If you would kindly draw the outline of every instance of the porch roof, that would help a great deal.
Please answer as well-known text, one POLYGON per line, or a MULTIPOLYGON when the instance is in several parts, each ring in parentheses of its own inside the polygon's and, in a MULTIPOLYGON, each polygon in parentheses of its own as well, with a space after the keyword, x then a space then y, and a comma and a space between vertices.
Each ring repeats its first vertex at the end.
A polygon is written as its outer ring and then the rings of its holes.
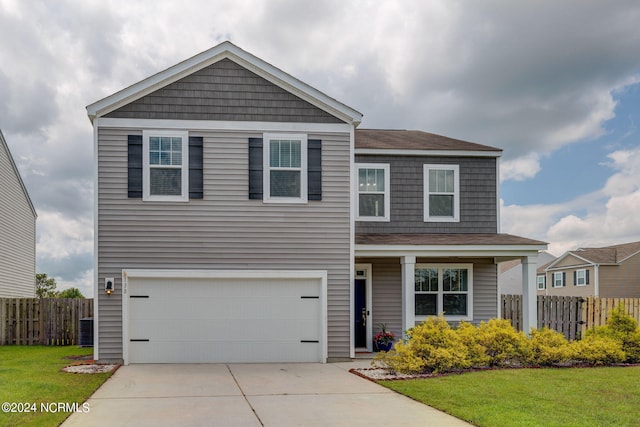
POLYGON ((547 249, 547 243, 545 242, 507 234, 495 233, 473 234, 359 234, 355 235, 355 256, 377 256, 400 255, 466 257, 486 256, 495 258, 497 262, 504 261, 525 256, 536 256, 539 251, 547 249))

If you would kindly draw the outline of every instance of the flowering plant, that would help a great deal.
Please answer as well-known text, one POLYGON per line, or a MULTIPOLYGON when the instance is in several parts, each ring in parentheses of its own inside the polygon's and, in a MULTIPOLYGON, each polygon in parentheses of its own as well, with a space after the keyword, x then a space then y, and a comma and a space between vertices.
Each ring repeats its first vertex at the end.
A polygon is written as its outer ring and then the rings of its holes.
POLYGON ((393 342, 395 339, 395 335, 391 332, 386 330, 386 324, 381 324, 381 332, 376 333, 374 337, 374 342, 379 343, 385 344, 386 345, 393 342))

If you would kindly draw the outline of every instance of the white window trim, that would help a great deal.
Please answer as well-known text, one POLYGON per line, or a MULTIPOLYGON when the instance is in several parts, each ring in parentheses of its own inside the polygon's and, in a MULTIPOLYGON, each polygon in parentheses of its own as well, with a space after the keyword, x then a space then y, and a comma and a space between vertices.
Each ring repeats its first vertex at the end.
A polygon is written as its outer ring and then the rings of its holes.
POLYGON ((424 222, 460 222, 460 190, 459 165, 431 164, 424 164, 423 171, 424 188, 423 192, 424 222), (454 170, 454 212, 452 217, 434 216, 429 216, 429 170, 454 170))
POLYGON ((556 272, 552 273, 553 284, 553 288, 561 288, 565 286, 563 274, 563 272, 556 272), (556 285, 557 281, 556 279, 556 275, 559 275, 559 280, 561 283, 560 287, 556 285))
POLYGON ((587 270, 585 269, 578 269, 580 270, 576 270, 576 286, 586 286, 587 284, 586 280, 587 278, 587 270), (580 281, 579 273, 583 272, 581 273, 583 273, 582 280, 583 278, 583 283, 581 284, 579 283, 580 281))
POLYGON ((381 222, 390 222, 390 207, 391 203, 390 196, 390 164, 378 163, 356 163, 356 187, 355 191, 356 197, 356 220, 360 221, 381 222), (364 216, 360 215, 359 206, 360 206, 359 199, 360 195, 359 186, 359 169, 383 169, 385 174, 385 192, 367 193, 362 194, 378 194, 383 193, 385 204, 384 216, 380 217, 370 216, 364 216))
MULTIPOLYGON (((426 268, 438 268, 438 292, 430 292, 438 295, 436 311, 437 315, 443 314, 443 293, 456 293, 454 292, 444 292, 442 283, 443 277, 442 270, 452 268, 467 269, 468 273, 468 291, 465 293, 468 295, 467 300, 468 304, 466 316, 450 315, 444 314, 445 319, 449 321, 469 321, 473 320, 473 264, 415 264, 415 270, 426 268)), ((414 312, 416 322, 419 321, 424 321, 433 316, 429 315, 415 315, 415 306, 411 308, 414 312)), ((416 294, 414 282, 414 295, 416 294)))
POLYGON ((542 290, 546 289, 546 276, 540 275, 538 275, 536 281, 538 290, 542 290))
POLYGON ((306 204, 308 201, 308 148, 307 140, 308 138, 306 134, 270 133, 265 133, 263 136, 263 203, 301 203, 306 204), (271 197, 270 192, 270 141, 276 139, 289 139, 301 141, 301 164, 300 171, 301 175, 300 180, 300 197, 271 197))
POLYGON ((143 201, 176 202, 189 202, 189 143, 187 131, 169 130, 143 130, 143 201), (181 195, 177 196, 159 195, 150 195, 150 174, 149 151, 149 138, 152 136, 176 136, 182 138, 182 154, 181 177, 182 184, 181 195))

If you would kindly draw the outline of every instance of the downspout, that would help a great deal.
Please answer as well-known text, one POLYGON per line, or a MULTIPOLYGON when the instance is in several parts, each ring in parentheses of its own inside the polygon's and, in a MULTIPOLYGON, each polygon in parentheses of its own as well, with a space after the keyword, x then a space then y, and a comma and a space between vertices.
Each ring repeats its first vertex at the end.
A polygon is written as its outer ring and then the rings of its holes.
POLYGON ((594 282, 594 291, 595 297, 599 297, 599 264, 595 264, 594 269, 594 273, 595 277, 594 282))

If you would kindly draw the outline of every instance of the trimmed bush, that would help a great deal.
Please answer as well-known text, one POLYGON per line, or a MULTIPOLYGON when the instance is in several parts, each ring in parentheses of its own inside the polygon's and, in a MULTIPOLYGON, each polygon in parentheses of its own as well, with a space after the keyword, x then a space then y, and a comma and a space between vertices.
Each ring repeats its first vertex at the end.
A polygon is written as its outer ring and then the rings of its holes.
POLYGON ((632 317, 627 314, 621 305, 612 310, 611 315, 605 326, 593 328, 586 332, 585 338, 593 336, 606 337, 618 341, 621 345, 621 347, 625 354, 624 362, 632 363, 636 363, 640 362, 640 330, 638 326, 638 322, 632 317))
POLYGON ((530 337, 526 344, 526 349, 524 356, 524 361, 527 365, 538 366, 549 366, 568 362, 572 357, 572 350, 564 335, 556 331, 545 327, 541 329, 532 329, 530 337))
POLYGON ((609 336, 601 330, 587 335, 582 340, 573 342, 571 345, 574 359, 592 365, 604 365, 623 362, 626 358, 626 355, 622 348, 622 342, 609 336))
POLYGON ((545 328, 537 330, 533 329, 529 338, 514 329, 508 320, 500 319, 493 319, 476 326, 466 322, 461 322, 456 329, 451 328, 443 316, 433 317, 407 331, 408 341, 396 343, 395 348, 389 352, 380 352, 374 360, 374 366, 381 366, 392 371, 410 374, 439 373, 457 371, 473 367, 526 366, 548 366, 570 363, 586 363, 592 365, 604 365, 624 362, 635 363, 640 362, 640 331, 636 320, 625 314, 621 307, 613 311, 607 325, 589 330, 581 341, 569 343, 561 333, 545 328))
POLYGON ((468 368, 472 366, 469 360, 467 348, 458 335, 449 325, 443 317, 433 317, 408 331, 410 338, 406 343, 398 342, 391 351, 384 353, 378 353, 373 363, 378 362, 392 371, 412 374, 448 372, 468 368))
POLYGON ((473 367, 480 367, 489 365, 490 357, 486 354, 487 350, 485 346, 481 345, 478 341, 478 334, 477 327, 467 322, 461 321, 456 331, 463 344, 467 347, 469 361, 473 367))
POLYGON ((491 366, 504 366, 511 363, 517 363, 521 362, 526 351, 526 336, 521 332, 517 332, 512 326, 509 320, 503 319, 492 319, 487 322, 482 322, 477 329, 477 342, 485 348, 485 354, 488 358, 488 364, 491 366))

